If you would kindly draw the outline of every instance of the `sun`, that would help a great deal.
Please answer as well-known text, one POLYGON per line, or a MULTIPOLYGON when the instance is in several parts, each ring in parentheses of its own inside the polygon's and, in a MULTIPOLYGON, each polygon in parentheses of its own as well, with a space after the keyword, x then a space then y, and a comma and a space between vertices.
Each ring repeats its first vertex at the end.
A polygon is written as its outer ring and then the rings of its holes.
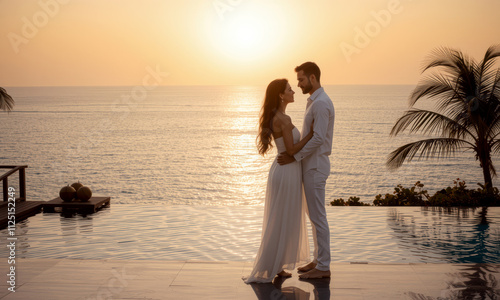
POLYGON ((246 16, 233 20, 232 24, 226 27, 226 35, 225 39, 226 43, 226 46, 234 47, 237 51, 245 51, 248 49, 249 51, 260 50, 265 43, 265 35, 264 26, 254 18, 248 17, 250 16, 246 16))
POLYGON ((213 20, 213 27, 211 31, 212 37, 212 45, 225 57, 234 61, 242 61, 251 62, 263 58, 276 51, 284 38, 284 27, 285 23, 276 7, 269 5, 263 6, 262 4, 257 7, 253 7, 249 5, 243 5, 235 7, 232 11, 227 11, 222 19, 213 20))

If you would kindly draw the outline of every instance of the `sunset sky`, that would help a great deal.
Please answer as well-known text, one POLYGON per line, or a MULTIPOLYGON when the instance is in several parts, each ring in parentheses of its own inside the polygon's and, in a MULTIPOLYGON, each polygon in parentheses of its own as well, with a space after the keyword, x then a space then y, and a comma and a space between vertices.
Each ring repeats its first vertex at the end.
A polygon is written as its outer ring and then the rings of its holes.
POLYGON ((299 1, 271 0, 187 0, 183 1, 157 0, 0 0, 0 86, 81 86, 139 85, 150 67, 169 74, 160 84, 165 85, 263 85, 278 77, 295 78, 293 68, 304 61, 315 61, 322 68, 322 84, 415 84, 419 79, 422 63, 434 48, 445 46, 461 49, 479 60, 490 45, 500 43, 500 0, 467 1, 461 0, 352 0, 348 1, 324 0, 299 1))

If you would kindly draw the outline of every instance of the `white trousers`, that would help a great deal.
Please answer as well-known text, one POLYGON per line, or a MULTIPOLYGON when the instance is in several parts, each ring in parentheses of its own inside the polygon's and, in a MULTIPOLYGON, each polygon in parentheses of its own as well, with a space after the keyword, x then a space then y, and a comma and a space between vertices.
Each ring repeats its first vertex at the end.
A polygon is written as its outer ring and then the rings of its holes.
POLYGON ((314 262, 318 265, 315 267, 319 270, 325 271, 330 269, 331 254, 330 251, 330 235, 325 206, 325 188, 328 175, 325 175, 314 169, 306 171, 303 175, 304 190, 307 202, 308 212, 312 227, 312 232, 314 243, 314 262))

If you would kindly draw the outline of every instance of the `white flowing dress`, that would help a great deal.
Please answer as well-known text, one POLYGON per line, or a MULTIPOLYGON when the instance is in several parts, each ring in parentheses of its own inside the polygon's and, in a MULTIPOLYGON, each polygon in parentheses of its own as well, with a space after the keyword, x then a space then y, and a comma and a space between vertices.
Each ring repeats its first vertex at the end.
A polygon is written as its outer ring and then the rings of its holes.
MULTIPOLYGON (((262 283, 271 282, 277 274, 284 269, 294 269, 297 264, 309 262, 310 258, 309 247, 306 224, 306 215, 307 205, 303 191, 301 162, 295 162, 282 166, 277 163, 277 156, 270 168, 266 192, 265 204, 261 243, 254 264, 253 270, 249 276, 242 279, 247 283, 257 282, 262 283)), ((275 139, 276 147, 279 153, 286 151, 285 145, 282 137, 275 139)), ((300 131, 295 127, 292 132, 294 143, 300 141, 300 131)))

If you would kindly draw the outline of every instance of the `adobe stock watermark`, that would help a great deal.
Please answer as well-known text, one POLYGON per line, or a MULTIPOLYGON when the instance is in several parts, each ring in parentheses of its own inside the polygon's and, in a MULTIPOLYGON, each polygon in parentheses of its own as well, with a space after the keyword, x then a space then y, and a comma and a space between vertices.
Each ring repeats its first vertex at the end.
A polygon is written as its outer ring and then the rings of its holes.
POLYGON ((130 92, 123 94, 112 103, 111 111, 120 114, 118 119, 114 121, 104 118, 95 126, 94 130, 89 131, 82 134, 78 144, 74 145, 68 145, 65 150, 67 158, 59 160, 65 163, 54 162, 51 166, 57 176, 57 181, 65 181, 63 174, 71 168, 77 169, 82 158, 89 157, 94 149, 105 141, 105 135, 111 131, 118 127, 118 123, 122 121, 142 102, 147 98, 148 92, 153 90, 160 85, 169 74, 169 73, 162 71, 158 64, 154 68, 150 66, 145 67, 146 73, 143 77, 140 85, 135 86, 131 88, 130 92), (76 154, 79 159, 72 159, 76 154))
POLYGON ((72 0, 41 0, 37 2, 40 8, 40 9, 33 14, 30 18, 26 17, 21 18, 22 23, 20 34, 13 32, 9 32, 7 36, 14 52, 17 54, 20 52, 20 47, 24 44, 28 44, 30 40, 34 39, 39 32, 39 30, 47 25, 51 19, 53 19, 60 11, 61 5, 66 5, 72 0))
MULTIPOLYGON (((352 43, 344 42, 340 43, 340 48, 347 62, 350 63, 354 54, 360 54, 362 49, 366 48, 371 42, 375 38, 381 33, 382 29, 388 27, 391 23, 394 15, 398 15, 404 10, 400 0, 390 0, 387 4, 387 8, 377 11, 371 11, 372 20, 371 20, 361 27, 358 26, 354 27, 354 37, 352 43)), ((409 1, 413 0, 406 0, 409 1)))
POLYGON ((122 267, 120 272, 113 268, 111 271, 113 277, 109 278, 105 285, 99 287, 97 292, 95 296, 87 297, 83 299, 88 300, 95 300, 114 299, 113 295, 114 296, 118 294, 124 290, 124 289, 130 285, 129 280, 133 280, 138 276, 134 275, 130 275, 126 273, 125 267, 122 267))
POLYGON ((239 5, 240 5, 243 0, 216 0, 214 1, 213 2, 213 6, 220 19, 220 20, 224 20, 226 12, 232 11, 239 5))

